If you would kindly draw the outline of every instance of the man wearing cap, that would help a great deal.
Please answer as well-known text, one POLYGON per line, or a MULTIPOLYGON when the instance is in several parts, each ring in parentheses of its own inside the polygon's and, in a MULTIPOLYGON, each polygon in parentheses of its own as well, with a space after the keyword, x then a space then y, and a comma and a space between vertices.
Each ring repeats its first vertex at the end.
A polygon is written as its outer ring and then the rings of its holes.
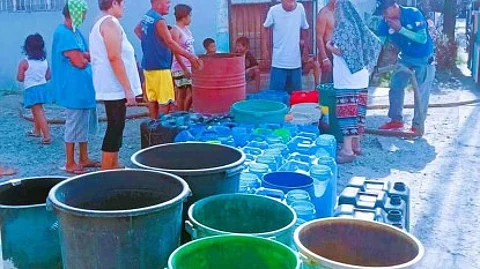
MULTIPOLYGON (((420 102, 415 102, 414 115, 411 132, 420 136, 424 134, 424 124, 426 117, 429 101, 430 90, 433 80, 435 72, 435 68, 433 65, 433 42, 428 32, 428 24, 421 11, 416 8, 399 6, 395 0, 382 0, 378 11, 382 12, 384 19, 379 23, 378 34, 384 42, 388 37, 399 49, 399 63, 414 71, 419 86, 420 102)), ((404 103, 405 89, 409 81, 410 74, 406 72, 398 71, 393 74, 391 79, 390 90, 389 94, 390 104, 388 115, 392 120, 379 128, 385 130, 400 129, 404 127, 402 112, 404 103)))

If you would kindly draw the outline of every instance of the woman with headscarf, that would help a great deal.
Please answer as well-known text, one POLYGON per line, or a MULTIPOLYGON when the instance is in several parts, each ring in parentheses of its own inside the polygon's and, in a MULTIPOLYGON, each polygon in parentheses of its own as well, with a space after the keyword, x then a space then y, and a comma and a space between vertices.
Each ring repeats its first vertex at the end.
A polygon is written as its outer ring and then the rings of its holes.
POLYGON ((128 40, 124 30, 119 21, 123 16, 125 7, 125 0, 98 0, 101 15, 93 27, 90 34, 90 42, 93 71, 93 77, 96 93, 96 99, 104 103, 107 116, 107 129, 104 138, 102 148, 102 162, 101 166, 102 170, 122 168, 119 164, 118 155, 120 149, 122 145, 126 116, 126 106, 136 105, 135 97, 142 94, 142 90, 133 46, 128 40))
POLYGON ((90 114, 96 108, 95 95, 92 78, 92 73, 90 65, 90 57, 86 40, 78 27, 83 23, 88 7, 85 0, 68 0, 64 8, 63 13, 65 19, 63 23, 58 26, 54 34, 52 52, 52 83, 57 104, 66 108, 65 138, 66 150, 66 164, 65 169, 68 173, 77 174, 85 173, 87 167, 98 167, 99 163, 90 160, 88 156, 88 138, 90 114), (75 160, 75 156, 74 152, 76 142, 79 146, 80 154, 78 164, 75 160))
POLYGON ((336 91, 337 105, 336 112, 340 127, 344 136, 344 142, 337 159, 338 164, 353 162, 357 156, 361 154, 359 143, 359 137, 364 133, 364 126, 366 119, 366 114, 369 80, 370 74, 375 67, 382 47, 380 40, 372 33, 364 23, 354 6, 349 0, 337 0, 334 13, 335 19, 335 24, 332 39, 326 46, 334 55, 333 67, 334 87, 336 91))

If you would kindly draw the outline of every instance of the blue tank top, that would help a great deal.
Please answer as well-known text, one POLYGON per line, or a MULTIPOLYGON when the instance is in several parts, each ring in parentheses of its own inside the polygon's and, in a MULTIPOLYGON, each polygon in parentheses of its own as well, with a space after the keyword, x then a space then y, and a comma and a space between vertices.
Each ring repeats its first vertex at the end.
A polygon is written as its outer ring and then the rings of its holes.
POLYGON ((142 27, 143 35, 141 42, 142 49, 143 53, 142 66, 146 71, 170 69, 172 65, 172 60, 173 58, 171 50, 170 50, 156 32, 156 23, 164 19, 159 13, 152 9, 151 8, 144 16, 141 22, 142 27))

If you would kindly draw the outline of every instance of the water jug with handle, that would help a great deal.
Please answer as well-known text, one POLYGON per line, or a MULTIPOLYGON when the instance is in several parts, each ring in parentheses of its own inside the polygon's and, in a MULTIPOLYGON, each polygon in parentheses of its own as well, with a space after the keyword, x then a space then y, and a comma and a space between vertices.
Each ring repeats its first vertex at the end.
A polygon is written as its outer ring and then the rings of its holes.
POLYGON ((311 200, 315 201, 317 214, 316 212, 317 219, 318 218, 332 217, 334 208, 333 199, 334 194, 332 190, 332 181, 333 175, 331 170, 328 166, 322 165, 313 165, 310 170, 310 176, 314 181, 314 195, 311 200))

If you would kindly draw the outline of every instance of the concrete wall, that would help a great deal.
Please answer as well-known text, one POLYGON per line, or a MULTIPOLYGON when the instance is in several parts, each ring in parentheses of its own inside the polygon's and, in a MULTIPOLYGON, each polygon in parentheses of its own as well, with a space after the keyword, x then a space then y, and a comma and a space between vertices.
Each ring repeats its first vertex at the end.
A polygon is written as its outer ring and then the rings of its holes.
MULTIPOLYGON (((53 32, 59 23, 64 20, 60 12, 39 12, 37 13, 0 13, 0 34, 1 38, 0 47, 0 89, 9 88, 19 86, 15 81, 16 70, 18 62, 24 57, 21 53, 21 47, 26 37, 30 34, 38 32, 43 36, 46 42, 47 50, 48 54, 50 54, 52 44, 53 32)), ((216 24, 218 11, 217 5, 219 0, 172 0, 172 4, 171 13, 168 17, 168 24, 174 24, 173 7, 180 2, 192 6, 193 10, 193 17, 192 32, 194 33, 196 49, 198 53, 203 53, 202 41, 207 37, 216 37, 217 29, 216 24)), ((121 21, 130 40, 135 47, 138 57, 141 57, 140 43, 134 35, 133 30, 134 26, 139 22, 143 15, 148 9, 150 5, 150 0, 129 0, 125 2, 127 4, 125 17, 121 21)), ((81 29, 88 39, 88 33, 95 19, 99 14, 97 0, 86 0, 89 4, 90 9, 87 15, 87 19, 81 29)))

